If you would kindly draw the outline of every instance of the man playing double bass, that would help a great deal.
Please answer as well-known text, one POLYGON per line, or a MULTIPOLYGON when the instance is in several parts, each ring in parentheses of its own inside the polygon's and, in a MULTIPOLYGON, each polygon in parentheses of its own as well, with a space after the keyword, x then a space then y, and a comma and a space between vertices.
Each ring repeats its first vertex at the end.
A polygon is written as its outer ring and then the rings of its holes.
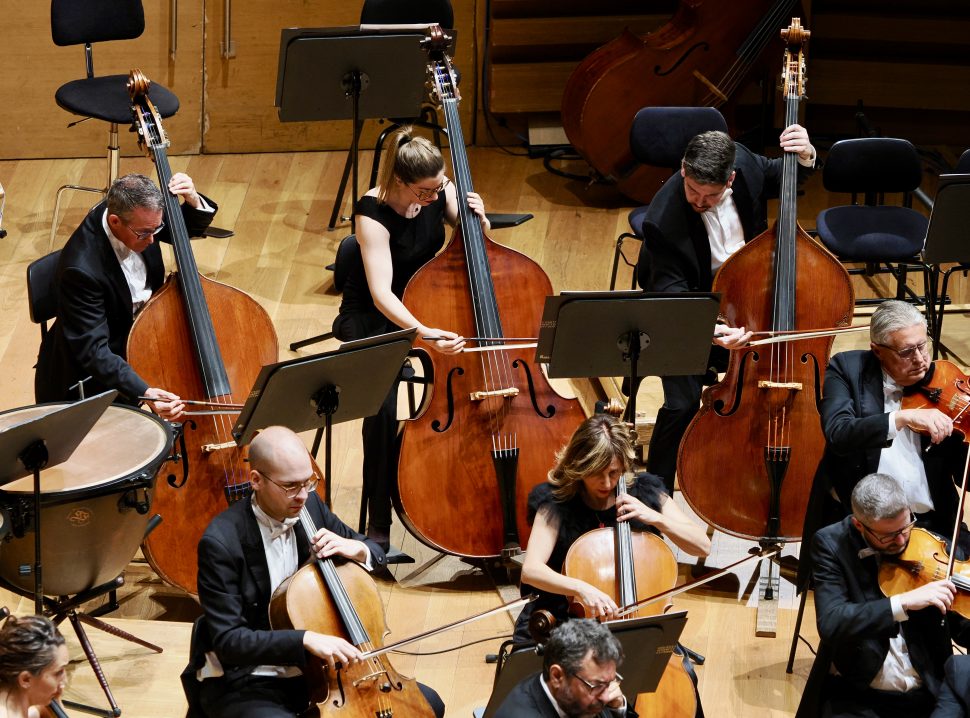
MULTIPOLYGON (((274 426, 261 431, 252 442, 249 450, 251 497, 236 502, 211 521, 198 547, 198 590, 204 616, 196 631, 190 663, 182 676, 191 705, 196 694, 208 718, 289 718, 301 714, 308 707, 308 691, 302 672, 308 653, 326 661, 332 671, 336 664, 348 665, 360 659, 360 650, 341 637, 300 630, 270 630, 268 608, 274 590, 313 554, 320 558, 339 557, 358 562, 371 569, 386 565, 385 553, 376 542, 354 531, 329 511, 314 490, 317 483, 308 451, 300 438, 286 427, 274 426), (304 505, 320 529, 311 537, 306 536, 297 518, 304 505), (201 680, 201 687, 195 689, 195 679, 201 680)), ((431 688, 418 684, 438 718, 444 715, 444 704, 431 688)))
POLYGON ((907 548, 915 521, 906 491, 890 476, 873 473, 859 481, 851 493, 852 515, 814 535, 811 551, 815 574, 815 603, 820 646, 796 718, 828 717, 917 718, 930 715, 941 686, 945 662, 952 653, 951 637, 963 646, 970 644, 970 621, 949 610, 957 590, 948 579, 927 583, 913 590, 890 597, 883 596, 878 581, 879 567, 907 548))
MULTIPOLYGON (((696 136, 687 144, 680 171, 667 181, 651 202, 642 225, 643 242, 638 263, 638 282, 644 290, 654 292, 681 292, 710 291, 716 270, 736 251, 767 229, 765 201, 778 196, 782 174, 782 161, 754 154, 721 131, 709 131, 696 136)), ((664 478, 669 494, 673 493, 678 446, 698 407, 705 376, 662 377, 664 399, 649 446, 647 470, 664 478)), ((816 153, 804 128, 796 124, 783 130, 779 143, 783 152, 798 153, 799 179, 806 177, 814 162, 816 153)), ((714 343, 727 349, 743 346, 751 336, 743 327, 733 328, 718 323, 714 333, 714 343)), ((726 363, 726 352, 715 346, 709 363, 722 370, 726 363)))
MULTIPOLYGON (((84 395, 117 389, 126 402, 135 404, 139 396, 155 397, 154 407, 165 419, 175 420, 185 408, 179 397, 163 389, 148 386, 126 361, 126 345, 135 315, 164 281, 164 267, 160 248, 155 240, 170 241, 169 229, 163 220, 164 201, 160 189, 145 175, 131 174, 115 179, 104 201, 94 206, 66 243, 59 260, 55 280, 58 294, 57 319, 40 346, 35 377, 35 396, 38 403, 79 399, 77 383, 85 378, 84 395)), ((197 192, 191 178, 182 172, 172 175, 167 190, 182 199, 181 210, 189 236, 199 236, 210 224, 218 206, 197 192)))
MULTIPOLYGON (((848 512, 853 488, 862 477, 874 472, 890 475, 901 484, 915 513, 917 524, 949 539, 953 532, 959 498, 954 482, 961 481, 967 449, 960 436, 953 435, 953 421, 938 409, 900 409, 903 393, 923 380, 931 366, 926 321, 920 312, 909 303, 888 299, 874 311, 870 325, 870 349, 841 352, 833 356, 826 370, 820 420, 827 445, 815 480, 814 497, 826 493, 831 486, 841 502, 843 514, 848 512)), ((964 549, 968 538, 964 531, 959 546, 964 549)))

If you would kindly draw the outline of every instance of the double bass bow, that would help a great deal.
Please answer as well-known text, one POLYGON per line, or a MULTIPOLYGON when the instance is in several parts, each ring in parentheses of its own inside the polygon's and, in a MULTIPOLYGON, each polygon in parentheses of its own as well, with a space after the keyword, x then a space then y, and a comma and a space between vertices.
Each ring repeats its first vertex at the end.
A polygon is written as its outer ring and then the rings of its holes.
MULTIPOLYGON (((677 472, 682 492, 694 511, 715 528, 734 535, 757 540, 795 541, 799 540, 813 478, 825 444, 819 417, 822 383, 833 337, 827 336, 732 351, 724 380, 704 391, 701 407, 688 428, 679 447, 677 472)), ((713 291, 722 293, 721 311, 730 325, 777 332, 848 326, 854 303, 849 275, 838 259, 806 234, 796 222, 797 157, 791 152, 783 156, 779 220, 774 225, 732 255, 715 276, 713 291)), ((796 17, 782 35, 786 42, 783 76, 786 126, 796 123, 805 85, 804 43, 810 36, 796 17)))
POLYGON ((793 8, 795 0, 750 0, 728 6, 709 0, 680 0, 676 12, 667 24, 641 38, 628 30, 581 61, 566 82, 561 109, 563 128, 572 146, 603 177, 613 181, 624 195, 646 204, 670 175, 670 169, 640 165, 631 153, 629 138, 634 117, 641 108, 649 106, 719 106, 728 102, 793 8))
MULTIPOLYGON (((129 335, 127 353, 129 363, 150 386, 163 386, 182 397, 205 397, 211 404, 241 405, 263 365, 278 361, 278 344, 272 321, 261 305, 244 292, 200 275, 176 196, 166 190, 171 173, 166 150, 169 143, 156 110, 147 95, 149 82, 139 70, 131 71, 129 86, 139 143, 155 164, 162 191, 166 225, 170 228, 178 272, 172 274, 138 314, 129 335)), ((164 520, 144 541, 143 550, 150 565, 165 581, 194 594, 196 589, 198 543, 209 521, 230 502, 247 494, 249 470, 244 463, 244 450, 238 447, 231 433, 233 416, 213 414, 190 418, 183 426, 185 450, 180 457, 187 480, 179 484, 174 475, 156 483, 152 503, 164 520)), ((238 413, 238 408, 224 407, 238 413)))
MULTIPOLYGON (((433 368, 429 399, 421 415, 405 424, 398 467, 398 513, 411 532, 427 545, 439 551, 467 557, 489 558, 517 552, 527 541, 529 529, 525 513, 529 490, 544 479, 550 459, 583 418, 578 401, 557 395, 526 349, 505 347, 495 351, 427 356, 433 368)), ((461 335, 479 337, 490 345, 504 342, 504 337, 533 337, 539 327, 544 298, 551 293, 551 283, 538 263, 487 238, 465 199, 473 186, 459 118, 457 89, 443 33, 437 27, 428 42, 435 93, 444 110, 459 207, 459 223, 448 245, 412 277, 404 292, 403 303, 430 326, 447 327, 461 335)))

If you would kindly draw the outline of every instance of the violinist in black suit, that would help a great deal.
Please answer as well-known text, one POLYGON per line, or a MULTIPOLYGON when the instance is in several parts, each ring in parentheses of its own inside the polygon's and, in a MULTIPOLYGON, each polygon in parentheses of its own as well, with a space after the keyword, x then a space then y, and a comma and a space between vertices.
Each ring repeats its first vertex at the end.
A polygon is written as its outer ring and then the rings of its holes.
MULTIPOLYGON (((211 718, 292 718, 308 707, 308 693, 302 671, 309 653, 326 661, 332 671, 337 663, 348 665, 360 659, 360 650, 341 637, 300 630, 271 630, 267 611, 273 591, 313 554, 319 558, 342 557, 373 569, 386 565, 386 556, 377 543, 353 531, 328 509, 314 491, 317 482, 308 452, 301 439, 289 429, 275 425, 260 432, 250 445, 252 497, 235 503, 212 520, 200 542, 198 552, 198 591, 205 617, 196 632, 191 661, 183 675, 183 686, 195 678, 202 681, 197 695, 205 714, 211 718), (304 505, 320 530, 308 539, 297 519, 304 505)), ((439 718, 445 713, 443 704, 433 689, 418 685, 439 718)))
MULTIPOLYGON (((132 174, 118 178, 109 189, 106 199, 91 209, 62 251, 56 273, 58 299, 57 319, 40 346, 35 379, 35 397, 38 402, 73 400, 79 397, 75 384, 86 377, 85 396, 116 388, 127 403, 137 403, 137 396, 157 397, 153 407, 166 419, 176 419, 184 408, 178 396, 161 388, 148 386, 126 361, 127 339, 136 314, 165 280, 161 250, 155 240, 171 242, 170 228, 164 223, 162 191, 147 176, 132 174)), ((210 224, 218 206, 198 193, 190 176, 178 172, 172 176, 167 189, 182 200, 181 213, 190 236, 200 235, 210 224)))
POLYGON ((617 670, 622 663, 623 655, 619 642, 605 625, 591 619, 574 619, 559 625, 552 631, 544 649, 542 672, 526 678, 511 691, 495 713, 495 718, 519 718, 523 716, 540 716, 544 718, 619 718, 623 716, 636 718, 637 714, 628 704, 620 688, 621 677, 617 670))
MULTIPOLYGON (((642 228, 643 241, 637 268, 639 285, 649 292, 710 292, 715 273, 732 254, 767 229, 766 201, 778 196, 782 174, 782 160, 763 157, 736 143, 724 132, 712 131, 695 136, 686 147, 680 172, 673 175, 653 198, 644 217, 642 228)), ((662 377, 664 403, 659 412, 649 447, 647 470, 664 478, 669 494, 673 493, 677 452, 682 437, 698 408, 703 384, 713 382, 710 376, 662 377)), ((782 132, 779 143, 782 151, 797 154, 799 163, 799 179, 805 179, 814 163, 816 154, 806 129, 795 123, 782 132)), ((709 364, 722 371, 727 362, 726 350, 743 346, 751 336, 744 327, 733 328, 719 322, 714 331, 714 347, 709 364)))
POLYGON ((970 622, 955 613, 947 613, 957 592, 955 586, 945 578, 892 597, 883 596, 878 581, 879 568, 907 548, 915 521, 906 492, 892 477, 874 473, 857 483, 851 495, 852 513, 841 522, 822 529, 814 537, 811 550, 815 577, 815 603, 820 646, 797 714, 799 718, 814 716, 886 718, 917 718, 930 715, 944 675, 944 663, 952 653, 951 637, 963 646, 970 642, 970 622))

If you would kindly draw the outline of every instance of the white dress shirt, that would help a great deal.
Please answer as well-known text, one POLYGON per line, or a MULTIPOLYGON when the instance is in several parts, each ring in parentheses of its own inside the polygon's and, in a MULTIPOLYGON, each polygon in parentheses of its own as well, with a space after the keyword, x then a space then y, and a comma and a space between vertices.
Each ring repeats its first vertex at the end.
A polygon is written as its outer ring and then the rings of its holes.
POLYGON ((901 407, 902 388, 883 370, 884 409, 889 415, 887 439, 892 441, 891 445, 881 450, 878 471, 894 478, 905 491, 912 509, 917 513, 925 513, 935 508, 930 494, 926 472, 922 459, 921 441, 919 435, 908 427, 896 430, 896 416, 901 407))

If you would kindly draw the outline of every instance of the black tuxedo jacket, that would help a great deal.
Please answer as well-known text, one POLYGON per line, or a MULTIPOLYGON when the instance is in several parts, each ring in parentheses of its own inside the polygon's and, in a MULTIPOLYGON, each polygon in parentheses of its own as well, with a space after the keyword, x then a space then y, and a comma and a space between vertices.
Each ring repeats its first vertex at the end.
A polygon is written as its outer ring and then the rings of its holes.
MULTIPOLYGON (((540 674, 536 673, 515 686, 494 714, 494 718, 519 718, 523 716, 539 716, 543 718, 558 718, 558 713, 543 689, 540 682, 540 674)), ((615 718, 619 713, 605 709, 598 714, 598 718, 615 718)), ((629 718, 637 718, 637 713, 628 705, 625 715, 629 718)))
MULTIPOLYGON (((877 470, 882 449, 888 446, 887 438, 889 415, 884 410, 884 396, 881 366, 875 354, 868 350, 855 350, 838 353, 832 357, 826 371, 821 412, 821 421, 826 440, 826 447, 816 481, 822 480, 835 489, 846 513, 850 511, 851 490, 865 476, 877 470)), ((951 534, 956 515, 958 496, 954 481, 961 478, 967 446, 956 436, 952 436, 925 452, 930 445, 928 437, 922 437, 922 456, 934 509, 934 523, 928 527, 947 536, 951 534)))
MULTIPOLYGON (((302 630, 271 630, 269 624, 270 574, 259 528, 251 507, 251 498, 236 502, 212 520, 201 539, 198 550, 198 583, 199 599, 204 612, 203 626, 197 631, 190 666, 193 670, 205 663, 204 652, 214 651, 230 680, 260 665, 306 665, 302 630)), ((352 530, 331 512, 315 493, 311 493, 306 505, 316 525, 348 538, 364 541, 370 550, 372 565, 375 569, 386 564, 385 554, 376 543, 352 530)), ((309 558, 309 542, 298 523, 293 529, 296 533, 300 565, 309 558)))
POLYGON ((816 701, 824 701, 823 686, 831 664, 857 691, 864 691, 879 672, 887 656, 890 638, 902 629, 913 666, 923 680, 925 688, 934 695, 938 694, 943 676, 945 660, 952 654, 951 637, 963 646, 970 642, 970 622, 951 612, 944 622, 939 611, 933 607, 911 612, 907 621, 897 623, 894 619, 889 599, 881 593, 878 583, 878 559, 874 556, 859 558, 859 551, 867 547, 863 537, 851 524, 851 516, 823 529, 814 536, 811 551, 815 581, 816 620, 820 639, 819 649, 806 686, 798 713, 798 717, 820 715, 816 701))
POLYGON ((954 655, 948 659, 945 665, 945 676, 937 702, 936 707, 930 718, 966 718, 970 713, 970 657, 958 655, 954 655))
MULTIPOLYGON (((91 209, 62 251, 56 274, 58 298, 57 319, 41 344, 35 377, 35 395, 38 402, 57 401, 78 398, 77 392, 68 392, 68 387, 89 376, 93 379, 85 384, 85 395, 89 396, 108 389, 116 389, 131 402, 149 387, 133 370, 126 360, 127 339, 133 322, 131 294, 117 257, 103 230, 102 219, 107 203, 103 201, 91 209)), ((155 292, 164 282, 164 266, 158 241, 172 242, 167 219, 166 226, 156 237, 156 241, 142 252, 151 289, 155 292)), ((184 202, 180 207, 189 236, 199 236, 210 224, 215 213, 196 210, 184 202)), ((218 206, 206 196, 205 201, 215 210, 218 206)))
MULTIPOLYGON (((642 224, 642 242, 638 267, 638 283, 644 290, 658 292, 710 291, 712 282, 710 243, 700 214, 691 208, 685 197, 683 178, 678 170, 661 188, 650 203, 642 224)), ((782 171, 782 160, 765 158, 738 144, 735 166, 736 176, 732 185, 733 199, 737 208, 746 243, 767 229, 766 201, 778 196, 782 171)), ((799 165, 799 178, 803 180, 812 170, 799 165)))

